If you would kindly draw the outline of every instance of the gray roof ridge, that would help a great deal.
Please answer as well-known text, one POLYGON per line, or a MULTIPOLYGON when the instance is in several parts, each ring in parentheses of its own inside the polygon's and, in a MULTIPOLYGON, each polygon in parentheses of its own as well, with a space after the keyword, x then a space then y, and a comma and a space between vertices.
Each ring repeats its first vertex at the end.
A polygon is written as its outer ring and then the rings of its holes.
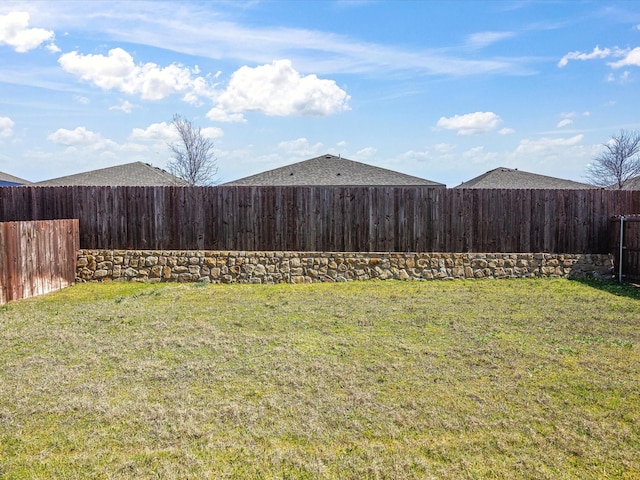
MULTIPOLYGON (((595 187, 589 184, 557 177, 520 170, 517 168, 497 167, 467 181, 460 184, 453 188, 465 188, 474 187, 480 184, 485 180, 495 176, 496 173, 503 172, 517 172, 518 177, 523 178, 536 179, 549 181, 553 183, 563 183, 567 186, 582 187, 586 189, 595 187)), ((509 188, 497 186, 495 187, 485 187, 488 188, 509 188)), ((555 188, 550 186, 547 188, 555 188)))
MULTIPOLYGON (((143 172, 144 175, 157 178, 158 180, 173 181, 178 185, 186 185, 186 182, 166 171, 149 163, 141 161, 135 161, 122 164, 110 166, 69 175, 58 177, 37 182, 33 185, 40 186, 88 185, 93 183, 91 178, 98 178, 104 175, 108 176, 109 173, 114 173, 135 179, 137 168, 137 173, 143 172), (129 175, 125 175, 126 170, 133 167, 134 169, 129 175)), ((143 180, 139 185, 149 184, 143 180)), ((123 187, 127 184, 119 184, 123 187)), ((111 178, 117 178, 117 175, 111 178)), ((135 185, 134 181, 131 185, 135 185)), ((101 183, 96 182, 97 185, 101 183)))
POLYGON ((401 186, 413 185, 434 186, 445 186, 444 184, 415 176, 365 163, 327 153, 311 158, 296 162, 224 183, 223 185, 245 185, 282 186, 287 185, 310 186, 325 186, 329 185, 338 186, 365 186, 381 185, 390 186, 394 185, 401 186), (345 171, 329 172, 330 168, 340 165, 339 161, 345 166, 345 171), (334 184, 330 182, 329 173, 342 178, 334 184), (295 180, 301 179, 302 183, 288 182, 289 177, 295 176, 295 180), (366 181, 367 174, 372 177, 371 182, 366 181), (303 179, 295 174, 307 176, 303 179), (388 181, 380 181, 388 176, 388 181))

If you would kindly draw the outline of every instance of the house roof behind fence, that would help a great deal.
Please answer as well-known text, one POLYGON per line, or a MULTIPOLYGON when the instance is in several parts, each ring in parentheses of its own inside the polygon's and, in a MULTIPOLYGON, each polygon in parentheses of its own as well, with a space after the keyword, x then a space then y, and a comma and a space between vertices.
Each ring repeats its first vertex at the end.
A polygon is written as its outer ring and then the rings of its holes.
POLYGON ((232 181, 223 184, 229 186, 425 186, 435 188, 445 188, 444 184, 382 168, 327 154, 307 160, 232 181))
POLYGON ((13 186, 28 185, 32 183, 27 180, 17 177, 0 171, 0 186, 13 186))
POLYGON ((600 188, 589 184, 572 181, 503 167, 498 167, 453 188, 496 189, 589 189, 600 188))
MULTIPOLYGON (((623 185, 622 189, 625 190, 640 190, 640 176, 636 176, 636 177, 629 178, 627 181, 623 183, 623 185)), ((611 186, 608 188, 613 189, 617 188, 617 186, 611 186)))
POLYGON ((187 182, 159 168, 143 162, 134 162, 126 164, 76 174, 43 181, 35 183, 36 186, 187 186, 187 182))

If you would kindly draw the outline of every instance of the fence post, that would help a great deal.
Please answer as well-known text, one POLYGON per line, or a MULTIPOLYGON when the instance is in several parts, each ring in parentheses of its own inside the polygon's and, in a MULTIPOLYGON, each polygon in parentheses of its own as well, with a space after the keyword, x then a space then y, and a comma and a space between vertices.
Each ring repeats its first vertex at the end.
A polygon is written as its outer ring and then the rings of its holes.
POLYGON ((622 260, 624 245, 624 227, 625 215, 620 216, 620 221, 619 252, 618 271, 619 269, 618 276, 618 280, 620 284, 622 281, 622 273, 623 269, 622 264, 622 260))

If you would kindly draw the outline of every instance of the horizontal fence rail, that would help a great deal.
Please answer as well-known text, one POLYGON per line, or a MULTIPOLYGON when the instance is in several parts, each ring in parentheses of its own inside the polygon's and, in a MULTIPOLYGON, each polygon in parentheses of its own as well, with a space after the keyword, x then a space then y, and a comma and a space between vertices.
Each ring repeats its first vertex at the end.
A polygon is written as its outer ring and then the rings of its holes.
POLYGON ((77 257, 79 246, 78 220, 50 220, 44 221, 7 222, 0 223, 0 304, 10 301, 47 293, 71 285, 75 281, 77 257))
POLYGON ((0 221, 78 218, 80 228, 80 247, 88 249, 168 249, 411 252, 503 252, 606 253, 610 250, 608 230, 610 218, 614 215, 640 213, 640 191, 581 190, 433 189, 421 187, 257 187, 235 186, 201 187, 23 187, 0 187, 0 221))

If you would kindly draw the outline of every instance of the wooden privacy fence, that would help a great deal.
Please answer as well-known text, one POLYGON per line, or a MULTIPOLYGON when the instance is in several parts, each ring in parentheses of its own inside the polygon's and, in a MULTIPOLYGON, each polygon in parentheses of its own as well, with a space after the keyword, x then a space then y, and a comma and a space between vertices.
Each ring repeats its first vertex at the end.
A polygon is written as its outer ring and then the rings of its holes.
POLYGON ((411 252, 490 252, 609 253, 609 219, 621 211, 640 213, 640 191, 578 190, 526 190, 432 189, 421 187, 245 187, 229 186, 207 187, 45 187, 24 186, 0 188, 0 221, 79 218, 81 247, 92 249, 171 249, 411 252))
POLYGON ((29 297, 50 292, 72 284, 75 280, 75 274, 79 244, 79 225, 77 220, 49 220, 44 221, 10 222, 0 223, 0 304, 13 300, 29 297))
POLYGON ((640 215, 625 215, 623 216, 617 216, 611 219, 611 251, 614 255, 615 261, 615 273, 620 279, 633 280, 640 280, 640 215))

